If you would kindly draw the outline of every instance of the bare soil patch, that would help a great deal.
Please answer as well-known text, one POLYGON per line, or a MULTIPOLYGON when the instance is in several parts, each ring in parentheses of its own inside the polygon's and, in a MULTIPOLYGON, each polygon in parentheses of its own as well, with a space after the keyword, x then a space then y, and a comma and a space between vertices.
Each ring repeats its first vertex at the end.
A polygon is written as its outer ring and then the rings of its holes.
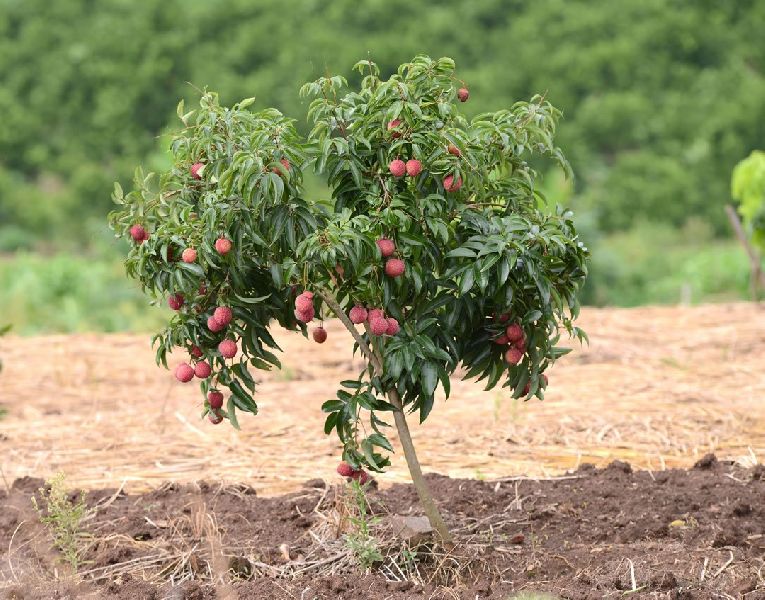
POLYGON ((314 480, 290 495, 264 498, 245 485, 170 484, 144 494, 127 494, 105 489, 87 493, 88 505, 99 508, 86 527, 92 536, 80 584, 67 580, 31 510, 30 497, 43 482, 35 479, 16 480, 9 493, 0 495, 0 547, 10 549, 0 566, 0 578, 6 586, 0 597, 17 600, 39 600, 51 598, 135 599, 328 599, 507 598, 524 591, 547 592, 566 599, 614 598, 626 596, 682 599, 765 598, 765 472, 762 467, 746 469, 709 458, 689 470, 633 471, 628 463, 616 462, 601 470, 586 464, 567 476, 550 480, 513 479, 493 482, 429 476, 434 493, 460 543, 450 554, 437 549, 435 557, 422 545, 410 562, 404 561, 399 541, 384 538, 389 516, 417 514, 414 488, 403 484, 368 492, 371 506, 380 523, 374 529, 384 544, 385 558, 363 576, 348 555, 341 528, 333 534, 328 524, 340 524, 345 487, 314 480))

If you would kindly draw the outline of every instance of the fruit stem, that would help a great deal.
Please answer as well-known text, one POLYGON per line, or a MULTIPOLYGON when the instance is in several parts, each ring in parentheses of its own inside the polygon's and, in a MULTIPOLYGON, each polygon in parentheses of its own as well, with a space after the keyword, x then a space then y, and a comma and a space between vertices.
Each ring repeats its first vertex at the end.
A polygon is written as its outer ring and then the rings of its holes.
MULTIPOLYGON (((388 397, 395 408, 394 419, 411 477, 422 506, 431 525, 436 531, 445 545, 454 547, 454 539, 445 522, 433 498, 423 474, 414 446, 406 418, 402 401, 395 387, 387 391, 388 397)), ((375 373, 381 376, 383 372, 383 360, 378 348, 373 352, 330 292, 322 289, 318 293, 351 334, 360 347, 361 351, 372 366, 375 373)), ((364 324, 369 336, 368 323, 364 324)))

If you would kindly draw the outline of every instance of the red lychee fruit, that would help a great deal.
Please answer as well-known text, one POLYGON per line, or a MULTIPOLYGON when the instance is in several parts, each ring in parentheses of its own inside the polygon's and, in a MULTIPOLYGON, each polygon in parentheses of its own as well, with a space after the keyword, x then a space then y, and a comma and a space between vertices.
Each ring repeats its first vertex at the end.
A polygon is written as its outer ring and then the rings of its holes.
POLYGON ((543 387, 547 387, 547 386, 549 382, 548 378, 545 374, 541 374, 540 377, 544 384, 543 387))
POLYGON ((301 295, 306 297, 310 299, 312 299, 314 298, 314 294, 313 292, 308 290, 304 290, 301 294, 301 295))
POLYGON ((172 310, 177 311, 183 306, 184 302, 184 297, 181 293, 177 293, 172 295, 168 298, 168 305, 172 310))
POLYGON ((189 364, 185 363, 181 363, 176 367, 175 372, 175 376, 178 381, 185 383, 190 381, 194 376, 194 370, 189 364))
POLYGON ((371 323, 371 320, 376 319, 381 319, 385 318, 385 315, 383 310, 378 308, 374 308, 368 311, 368 319, 371 323))
POLYGON ((237 344, 233 340, 225 339, 218 344, 218 349, 221 354, 224 358, 232 358, 236 355, 237 351, 237 344))
POLYGON ((401 121, 399 119, 395 119, 390 121, 387 125, 388 131, 391 131, 392 138, 397 138, 401 137, 401 131, 392 131, 397 129, 401 125, 401 121))
POLYGON ((370 479, 370 477, 366 471, 362 470, 352 472, 351 478, 356 481, 362 486, 366 484, 370 479))
POLYGON ((517 365, 522 359, 523 355, 517 348, 511 347, 505 354, 505 361, 510 365, 517 365))
POLYGON ((218 238, 215 243, 215 248, 218 253, 222 255, 225 255, 232 250, 232 241, 226 238, 218 238))
MULTIPOLYGON (((279 162, 283 165, 286 170, 289 171, 291 170, 291 166, 289 162, 286 158, 281 158, 279 162)), ((278 167, 274 166, 271 170, 275 173, 281 176, 283 176, 283 174, 282 170, 278 167)))
POLYGON ((400 330, 400 326, 397 320, 393 318, 387 318, 387 327, 386 334, 390 336, 396 335, 400 330))
POLYGON ((448 153, 449 153, 457 157, 461 157, 461 152, 457 146, 451 143, 450 143, 447 148, 448 153))
POLYGON ((219 410, 211 410, 208 414, 208 418, 211 423, 215 425, 219 424, 223 421, 223 417, 219 410))
POLYGON ((200 180, 204 172, 205 166, 202 162, 198 162, 193 164, 190 168, 190 173, 193 179, 200 180))
POLYGON ((377 245, 383 257, 386 258, 390 256, 394 253, 395 249, 395 244, 392 240, 385 238, 381 238, 376 241, 376 245, 377 245))
POLYGON ((226 326, 217 321, 214 316, 210 316, 207 320, 207 327, 211 332, 216 333, 222 331, 226 326))
POLYGON ((297 297, 295 301, 295 309, 301 312, 305 312, 313 309, 313 300, 304 293, 297 297))
POLYGON ((415 177, 421 173, 422 169, 422 165, 420 161, 416 159, 411 159, 406 162, 405 168, 406 166, 406 173, 411 177, 415 177))
POLYGON ((512 346, 517 349, 523 354, 525 354, 527 349, 525 335, 524 337, 511 343, 512 346))
POLYGON ((322 327, 318 327, 313 330, 312 335, 315 342, 321 344, 325 342, 327 338, 327 334, 326 330, 322 327))
POLYGON ((505 334, 504 334, 499 337, 494 339, 493 342, 498 345, 507 345, 509 342, 509 340, 505 334))
POLYGON ((222 393, 216 390, 213 390, 208 393, 207 399, 209 404, 212 409, 218 409, 222 408, 224 397, 222 393))
POLYGON ((406 172, 406 165, 403 160, 395 159, 389 163, 389 167, 390 173, 395 177, 402 177, 406 172))
POLYGON ((197 257, 197 251, 193 248, 186 248, 182 253, 182 258, 183 262, 188 263, 192 263, 196 261, 197 257))
POLYGON ((297 320, 304 323, 308 323, 312 321, 315 316, 315 311, 311 306, 308 311, 303 311, 295 310, 294 313, 297 320))
POLYGON ((462 187, 463 183, 462 178, 458 177, 455 182, 453 175, 449 175, 444 178, 443 184, 445 191, 450 192, 456 192, 462 187))
POLYGON ((208 363, 204 361, 199 361, 195 366, 194 370, 196 377, 201 379, 205 379, 211 375, 212 371, 211 367, 208 363))
POLYGON ((345 461, 341 461, 338 465, 336 469, 337 473, 343 477, 351 477, 355 471, 355 470, 350 464, 345 461))
POLYGON ((524 338, 524 334, 523 330, 518 323, 513 323, 506 328, 506 334, 510 342, 515 342, 524 338))
POLYGON ((215 309, 213 314, 213 318, 219 323, 225 327, 232 321, 233 317, 233 312, 231 308, 226 306, 220 306, 215 309))
POLYGON ((139 244, 148 239, 148 235, 144 227, 138 224, 134 224, 130 229, 129 232, 132 239, 139 244))
POLYGON ((368 316, 368 311, 362 306, 356 304, 349 312, 349 317, 352 323, 357 324, 362 324, 367 320, 368 316))
POLYGON ((207 286, 203 281, 199 286, 198 290, 198 294, 201 295, 205 295, 207 292, 207 286))
POLYGON ((370 319, 369 323, 372 334, 379 336, 383 335, 387 332, 388 326, 388 320, 384 318, 373 318, 375 319, 370 319))
POLYGON ((385 272, 387 276, 394 277, 398 277, 402 275, 405 271, 405 264, 403 260, 396 258, 390 258, 386 261, 385 268, 385 272))
POLYGON ((498 321, 502 323, 507 322, 510 318, 510 314, 508 313, 503 313, 496 317, 498 321))
POLYGON ((463 87, 458 90, 457 94, 459 101, 464 103, 468 100, 469 96, 469 91, 467 88, 463 87))
POLYGON ((203 354, 202 350, 197 346, 193 344, 189 352, 191 357, 196 358, 200 358, 204 355, 203 354))
POLYGON ((528 395, 530 391, 530 382, 527 382, 524 388, 523 387, 522 395, 528 395))

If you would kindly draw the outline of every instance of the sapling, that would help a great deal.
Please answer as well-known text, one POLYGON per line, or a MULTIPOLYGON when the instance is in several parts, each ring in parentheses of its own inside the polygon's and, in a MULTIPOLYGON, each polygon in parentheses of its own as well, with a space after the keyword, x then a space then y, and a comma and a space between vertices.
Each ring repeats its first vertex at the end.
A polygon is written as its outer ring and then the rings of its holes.
MULTIPOLYGON (((450 395, 450 377, 460 365, 468 378, 483 380, 488 390, 501 383, 514 398, 544 397, 547 381, 542 372, 569 350, 557 346, 562 332, 583 339, 584 333, 572 324, 579 311, 577 294, 586 276, 587 250, 578 239, 570 210, 545 210, 533 166, 550 157, 568 173, 568 164, 553 140, 559 112, 541 96, 469 120, 458 111, 469 92, 455 76, 453 60, 417 56, 385 80, 372 61, 357 62, 358 85, 352 88, 342 76, 323 77, 302 87, 301 96, 311 99, 307 117, 313 128, 304 140, 297 132, 293 121, 274 109, 252 110, 253 98, 225 108, 213 92, 204 92, 198 109, 186 112, 182 101, 177 110, 184 127, 172 140, 173 168, 157 177, 137 169, 134 188, 127 194, 116 184, 111 225, 123 237, 139 222, 148 239, 130 247, 126 270, 155 298, 181 294, 185 299, 163 332, 154 337, 157 361, 167 366, 168 353, 175 348, 199 348, 204 358, 191 354, 188 362, 208 361, 212 373, 201 382, 206 414, 216 423, 222 417, 238 428, 238 412, 258 413, 252 369, 280 368, 273 328, 308 332, 308 322, 335 316, 350 333, 366 365, 355 379, 341 382, 336 397, 323 403, 326 433, 336 432, 343 445, 343 460, 355 472, 382 472, 389 464, 386 413, 391 413, 407 463, 426 515, 446 543, 452 539, 422 475, 406 420, 414 412, 423 422, 432 411, 437 394, 450 395), (304 198, 302 175, 308 168, 325 177, 333 195, 330 202, 304 198), (170 246, 197 250, 194 262, 167 262, 170 246), (229 390, 225 408, 218 402, 220 390, 229 390), (221 305, 231 310, 225 324, 220 319, 221 305)), ((175 374, 189 381, 195 370, 185 363, 175 374)))

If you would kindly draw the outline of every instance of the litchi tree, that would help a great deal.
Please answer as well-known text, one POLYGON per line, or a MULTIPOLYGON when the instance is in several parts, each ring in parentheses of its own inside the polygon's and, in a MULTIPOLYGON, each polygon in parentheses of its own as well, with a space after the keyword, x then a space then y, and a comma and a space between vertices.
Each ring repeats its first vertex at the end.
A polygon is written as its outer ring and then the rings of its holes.
POLYGON ((568 163, 552 141, 559 113, 542 96, 467 120, 458 107, 470 98, 466 84, 456 78, 453 60, 418 56, 385 81, 372 61, 357 62, 359 89, 351 89, 343 76, 323 77, 302 87, 300 96, 311 99, 307 117, 313 127, 305 140, 298 135, 293 121, 274 109, 251 111, 252 98, 224 108, 215 93, 205 92, 196 111, 177 110, 184 127, 172 139, 173 168, 157 177, 137 170, 133 189, 127 195, 115 184, 114 201, 120 206, 109 218, 116 232, 133 240, 125 268, 157 302, 165 297, 175 313, 166 329, 154 337, 157 361, 167 366, 168 353, 177 347, 188 351, 189 359, 174 368, 177 379, 186 382, 198 377, 204 400, 203 414, 216 424, 225 419, 238 428, 238 412, 258 413, 252 369, 280 368, 273 328, 299 331, 323 344, 328 334, 317 322, 328 316, 341 320, 366 364, 355 379, 341 382, 335 398, 324 401, 325 434, 336 433, 344 449, 339 473, 365 483, 368 471, 381 472, 388 466, 390 413, 424 511, 444 542, 452 539, 424 480, 406 420, 415 413, 422 423, 432 411, 438 390, 447 398, 453 373, 484 381, 487 390, 501 384, 513 398, 544 398, 549 366, 569 350, 558 346, 562 332, 583 339, 584 333, 572 324, 579 311, 577 293, 586 275, 587 250, 577 238, 570 210, 540 210, 544 203, 535 181, 537 174, 528 161, 551 157, 568 173, 568 163), (332 200, 305 199, 301 174, 310 167, 327 179, 332 200))

